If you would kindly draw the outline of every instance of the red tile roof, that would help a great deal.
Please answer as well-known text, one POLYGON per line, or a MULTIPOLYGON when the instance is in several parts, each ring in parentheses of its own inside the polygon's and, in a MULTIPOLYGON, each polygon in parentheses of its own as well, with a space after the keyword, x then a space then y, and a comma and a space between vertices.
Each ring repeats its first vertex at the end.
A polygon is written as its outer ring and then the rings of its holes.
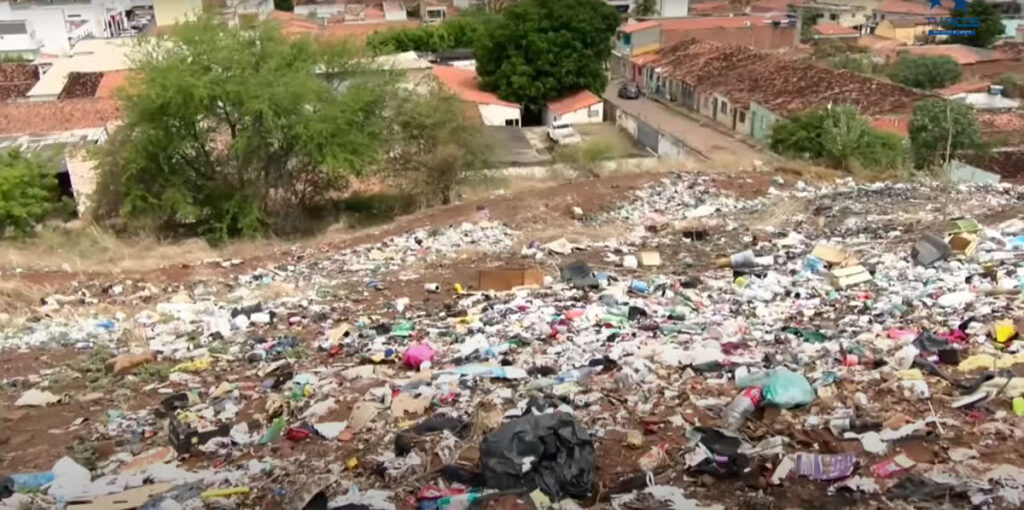
POLYGON ((498 105, 519 108, 518 104, 502 100, 495 94, 481 90, 476 72, 470 69, 465 69, 448 66, 434 66, 433 73, 436 78, 457 96, 464 101, 480 104, 498 105))
POLYGON ((4 101, 15 98, 24 97, 27 93, 39 80, 40 74, 37 66, 31 64, 11 63, 9 64, 0 64, 0 101, 4 101))
POLYGON ((987 91, 990 84, 990 81, 968 81, 966 82, 957 83, 941 89, 936 90, 937 93, 945 97, 948 97, 963 93, 987 91))
POLYGON ((950 57, 961 65, 969 65, 977 63, 1013 59, 1011 56, 1000 51, 973 47, 960 44, 942 44, 940 45, 934 45, 914 46, 900 49, 900 52, 906 52, 915 55, 920 55, 937 56, 944 55, 950 57))
POLYGON ((996 113, 978 114, 977 117, 979 128, 984 133, 997 133, 1020 132, 1024 131, 1024 113, 1016 112, 1009 112, 1007 113, 996 113))
POLYGON ((562 115, 600 103, 602 99, 588 90, 581 90, 574 93, 553 101, 548 102, 547 106, 550 111, 556 115, 562 115))
POLYGON ((337 38, 351 38, 362 39, 375 32, 398 28, 414 28, 420 25, 417 20, 397 21, 385 21, 360 23, 356 22, 334 23, 329 23, 325 26, 289 12, 275 11, 269 15, 269 19, 276 21, 280 24, 282 33, 291 36, 297 36, 308 35, 316 37, 337 38))
POLYGON ((652 21, 648 21, 633 23, 627 23, 620 26, 618 30, 624 33, 633 33, 638 31, 656 27, 659 26, 659 22, 651 20, 652 21))
POLYGON ((799 0, 757 0, 751 4, 751 12, 789 12, 789 6, 804 3, 799 0))
POLYGON ((845 27, 838 24, 830 23, 819 23, 812 28, 814 33, 827 36, 858 36, 859 32, 851 28, 845 27))
POLYGON ((99 98, 110 98, 115 96, 115 91, 124 84, 132 71, 126 70, 122 71, 105 72, 96 91, 95 96, 99 98))
POLYGON ((121 118, 120 102, 112 99, 84 98, 54 101, 21 102, 0 104, 0 136, 57 133, 71 130, 102 127, 121 118))
POLYGON ((782 17, 764 16, 733 16, 729 17, 699 17, 668 19, 659 20, 664 32, 726 28, 741 28, 751 26, 765 25, 769 24, 773 21, 780 21, 782 17))
POLYGON ((851 103, 866 115, 908 113, 916 101, 933 96, 895 84, 874 79, 846 71, 840 71, 743 47, 726 45, 691 38, 663 48, 657 53, 660 58, 649 65, 660 69, 661 74, 688 83, 702 93, 713 92, 721 94, 742 108, 751 102, 756 102, 777 114, 784 115, 831 104, 851 103))

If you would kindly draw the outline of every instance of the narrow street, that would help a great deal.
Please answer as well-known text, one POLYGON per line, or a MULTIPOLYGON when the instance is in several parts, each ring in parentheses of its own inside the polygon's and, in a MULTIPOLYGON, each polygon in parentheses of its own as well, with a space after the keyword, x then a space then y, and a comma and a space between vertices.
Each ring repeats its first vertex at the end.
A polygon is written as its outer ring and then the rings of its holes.
POLYGON ((749 168, 755 160, 764 161, 770 156, 766 153, 756 149, 737 139, 714 128, 706 126, 685 114, 645 97, 631 100, 617 97, 617 91, 622 81, 611 81, 602 97, 617 108, 642 120, 655 128, 680 140, 714 162, 727 163, 749 168))

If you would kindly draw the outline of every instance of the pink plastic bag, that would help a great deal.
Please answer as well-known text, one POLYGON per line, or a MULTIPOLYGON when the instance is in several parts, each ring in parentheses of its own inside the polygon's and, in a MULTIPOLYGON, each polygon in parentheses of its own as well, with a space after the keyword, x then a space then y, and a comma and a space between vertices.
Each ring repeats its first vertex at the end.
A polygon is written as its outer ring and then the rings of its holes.
POLYGON ((408 347, 403 354, 403 364, 410 367, 418 369, 424 362, 433 361, 436 352, 427 344, 416 344, 408 347))

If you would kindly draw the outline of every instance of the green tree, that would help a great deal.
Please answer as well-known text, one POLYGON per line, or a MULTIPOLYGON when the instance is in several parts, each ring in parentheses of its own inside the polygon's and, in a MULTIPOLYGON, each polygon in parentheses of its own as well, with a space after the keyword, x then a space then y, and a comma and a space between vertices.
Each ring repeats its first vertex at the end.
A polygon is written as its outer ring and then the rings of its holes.
POLYGON ((785 155, 820 162, 828 166, 844 170, 860 169, 874 171, 886 171, 899 170, 903 162, 903 144, 898 136, 880 132, 870 127, 865 119, 851 106, 842 105, 801 113, 774 125, 771 133, 770 146, 773 151, 785 155))
POLYGON ((962 103, 935 98, 918 101, 914 106, 909 127, 911 150, 915 167, 921 170, 933 170, 941 168, 946 161, 954 159, 962 153, 982 149, 981 135, 977 122, 970 107, 962 103))
POLYGON ((579 89, 589 89, 595 92, 602 92, 608 79, 604 66, 612 47, 612 37, 620 21, 618 11, 601 0, 524 0, 503 10, 499 19, 489 27, 474 50, 482 86, 506 100, 524 104, 530 109, 538 109, 547 101, 579 89))
POLYGON ((473 176, 474 172, 486 166, 489 148, 485 140, 480 120, 470 118, 462 102, 456 97, 435 84, 424 90, 403 90, 394 94, 392 108, 388 109, 387 151, 383 161, 384 172, 400 182, 424 204, 436 203, 449 204, 454 200, 457 187, 473 176))
POLYGON ((659 15, 657 0, 636 0, 632 14, 635 17, 650 17, 659 15))
POLYGON ((917 56, 902 54, 890 67, 887 74, 892 81, 906 86, 928 90, 940 88, 953 84, 960 78, 962 71, 961 67, 951 58, 945 55, 937 56, 917 56))
POLYGON ((0 236, 12 235, 21 236, 29 234, 36 225, 54 211, 58 201, 58 185, 54 174, 55 166, 38 156, 28 156, 17 150, 0 151, 0 236))
POLYGON ((800 12, 800 36, 801 42, 810 42, 813 38, 813 28, 817 23, 818 20, 822 17, 821 13, 808 9, 802 9, 800 12))
POLYGON ((348 183, 346 178, 378 160, 384 124, 380 113, 388 95, 388 76, 363 68, 347 47, 314 43, 311 39, 289 40, 274 25, 260 24, 250 31, 232 30, 211 19, 182 24, 171 34, 140 40, 132 58, 140 78, 122 90, 124 122, 112 135, 113 141, 98 153, 100 164, 118 182, 125 198, 118 211, 132 223, 198 233, 216 242, 232 236, 254 235, 270 228, 281 232, 304 225, 304 214, 320 206, 348 183))
POLYGON ((950 13, 952 18, 976 18, 979 23, 978 27, 970 28, 965 30, 973 30, 973 34, 964 36, 951 36, 947 42, 962 44, 984 48, 989 47, 1004 34, 1005 28, 1001 20, 1001 16, 995 5, 979 0, 975 0, 966 6, 966 10, 955 10, 950 13))
POLYGON ((279 11, 294 12, 294 0, 274 0, 274 9, 279 11))
POLYGON ((475 46, 484 30, 487 22, 495 16, 483 11, 471 11, 471 14, 461 14, 437 25, 424 25, 416 28, 394 29, 373 33, 367 39, 367 47, 374 53, 379 55, 409 51, 436 52, 459 48, 471 48, 475 46))

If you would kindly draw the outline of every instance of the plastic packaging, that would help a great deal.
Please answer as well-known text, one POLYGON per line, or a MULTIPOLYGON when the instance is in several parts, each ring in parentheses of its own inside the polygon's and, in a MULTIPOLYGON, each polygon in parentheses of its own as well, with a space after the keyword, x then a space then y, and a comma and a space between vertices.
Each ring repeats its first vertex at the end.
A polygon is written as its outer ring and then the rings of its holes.
POLYGON ((759 387, 763 392, 764 402, 785 409, 809 404, 814 400, 815 392, 805 377, 801 374, 795 373, 784 368, 780 368, 765 372, 761 372, 744 377, 737 381, 737 385, 742 388, 753 387, 759 387))

